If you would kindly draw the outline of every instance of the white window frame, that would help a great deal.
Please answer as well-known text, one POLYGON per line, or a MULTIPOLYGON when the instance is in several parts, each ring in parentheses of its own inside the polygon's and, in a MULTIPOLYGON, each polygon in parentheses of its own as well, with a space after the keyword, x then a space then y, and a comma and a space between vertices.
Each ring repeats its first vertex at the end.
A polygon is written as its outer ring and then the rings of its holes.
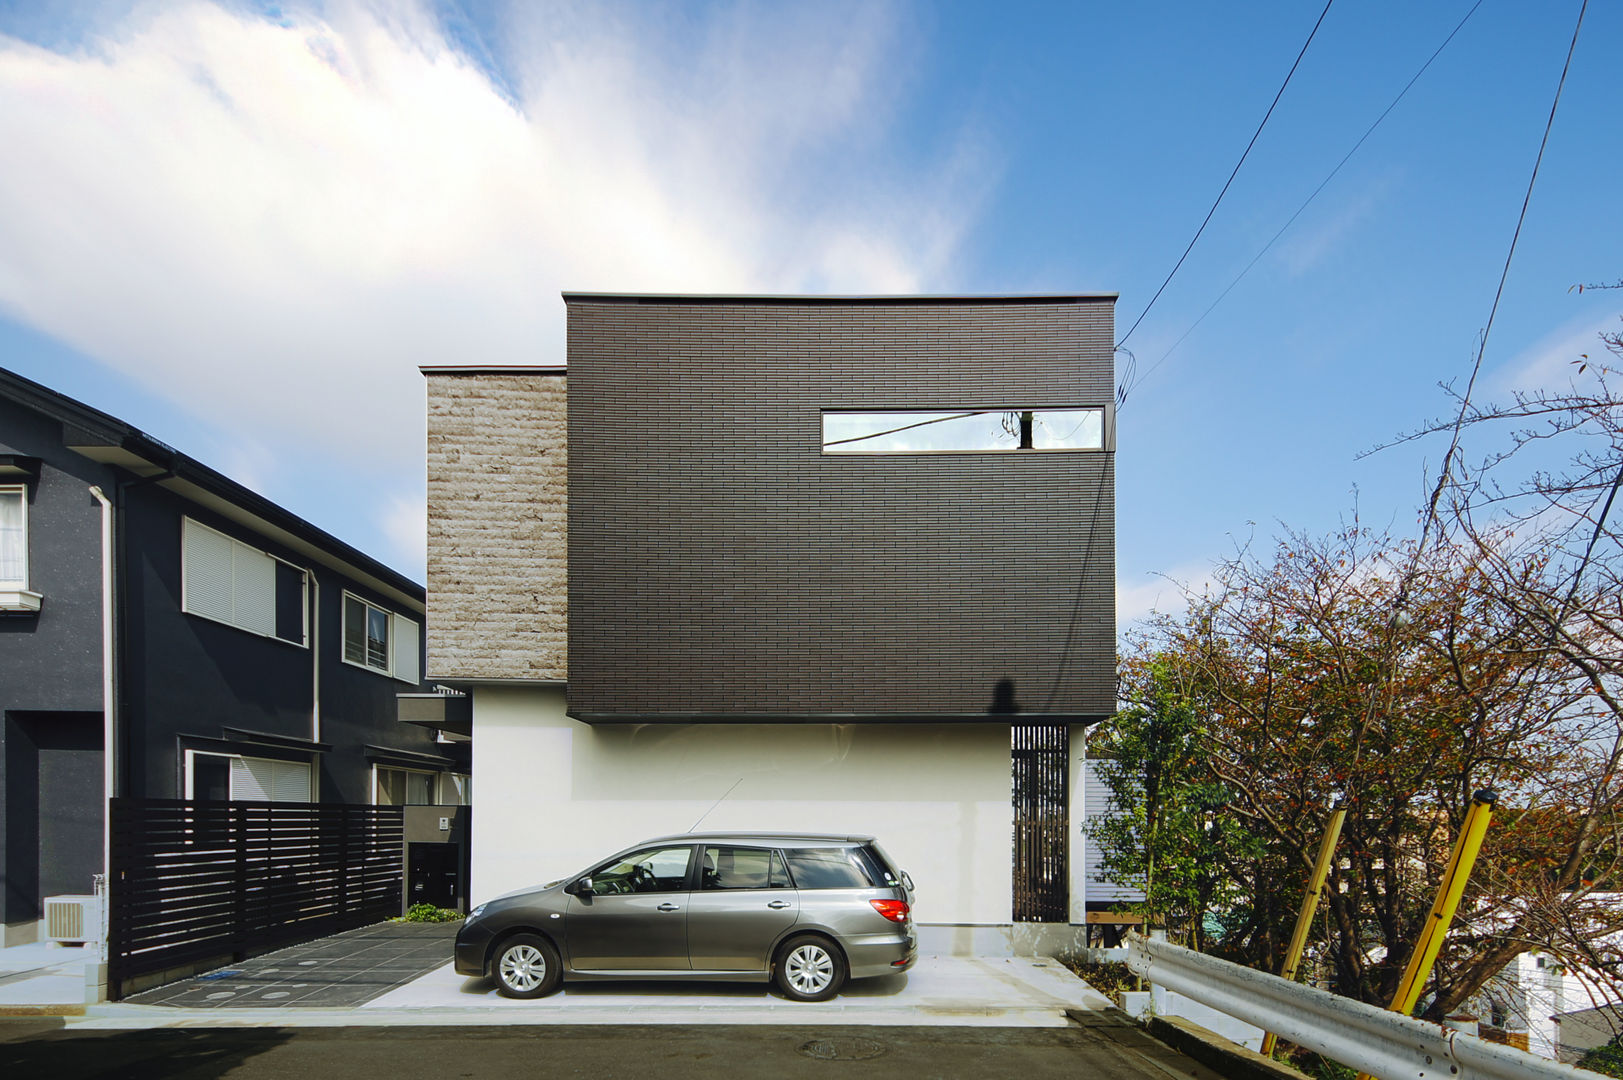
POLYGON ((19 484, 0 484, 0 495, 17 495, 21 516, 21 559, 22 573, 20 579, 0 579, 0 611, 30 613, 40 611, 42 595, 29 589, 30 565, 28 486, 19 484))
POLYGON ((309 573, 304 567, 237 539, 194 518, 183 515, 181 549, 181 608, 186 614, 292 647, 306 649, 310 648, 310 600, 309 573), (234 550, 239 547, 297 571, 301 578, 301 641, 292 641, 261 630, 190 608, 187 603, 189 592, 186 538, 188 525, 214 534, 231 543, 234 550))
MULTIPOLYGON (((319 802, 319 792, 318 788, 320 771, 313 760, 307 761, 277 758, 262 758, 230 752, 186 749, 184 755, 183 797, 189 801, 195 798, 195 778, 196 758, 201 757, 221 758, 229 764, 234 760, 252 761, 277 766, 302 766, 309 770, 310 803, 319 802)), ((276 802, 282 800, 247 800, 233 799, 228 785, 228 801, 263 801, 276 802)))
POLYGON ((0 495, 14 495, 18 497, 21 513, 21 523, 22 548, 21 557, 22 573, 20 578, 12 579, 0 578, 0 590, 13 590, 26 591, 28 587, 29 573, 29 554, 28 489, 25 485, 0 484, 0 495))
MULTIPOLYGON (((426 776, 430 777, 429 788, 429 797, 437 800, 439 796, 439 779, 442 774, 434 770, 414 768, 405 766, 378 764, 372 766, 372 796, 371 801, 373 805, 382 805, 379 800, 381 772, 386 771, 426 776)), ((437 802, 418 804, 407 802, 392 805, 408 806, 413 805, 441 805, 437 802)))
POLYGON ((421 655, 422 641, 421 622, 383 607, 354 592, 342 590, 340 605, 339 655, 343 663, 392 678, 416 686, 421 682, 421 655), (388 639, 385 643, 388 655, 387 666, 382 667, 369 663, 349 659, 348 650, 349 603, 352 599, 363 606, 367 612, 379 612, 387 618, 388 639), (415 644, 413 648, 412 667, 416 672, 416 678, 407 678, 398 662, 397 647, 401 637, 398 626, 401 622, 412 625, 415 644))

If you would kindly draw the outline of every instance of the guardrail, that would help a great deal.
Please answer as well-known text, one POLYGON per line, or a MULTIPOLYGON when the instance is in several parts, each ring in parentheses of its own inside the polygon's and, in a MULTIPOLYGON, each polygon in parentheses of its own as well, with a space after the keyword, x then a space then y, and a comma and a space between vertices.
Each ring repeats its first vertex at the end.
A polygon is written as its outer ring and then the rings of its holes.
POLYGON ((1382 1080, 1593 1080, 1595 1074, 1483 1040, 1436 1024, 1418 1020, 1134 933, 1128 936, 1126 964, 1138 976, 1382 1080))

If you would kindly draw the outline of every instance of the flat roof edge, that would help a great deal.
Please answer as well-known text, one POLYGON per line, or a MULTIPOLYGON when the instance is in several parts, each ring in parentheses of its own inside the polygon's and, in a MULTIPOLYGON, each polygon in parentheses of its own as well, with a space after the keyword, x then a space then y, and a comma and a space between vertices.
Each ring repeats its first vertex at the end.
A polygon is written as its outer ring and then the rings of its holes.
POLYGON ((566 365, 422 365, 418 370, 424 376, 448 375, 463 376, 494 374, 527 375, 553 375, 560 376, 568 374, 566 365))
POLYGON ((799 294, 716 294, 579 292, 566 290, 560 293, 565 302, 692 304, 753 304, 805 306, 828 305, 864 305, 887 306, 918 305, 1038 305, 1116 301, 1119 297, 1118 292, 1096 292, 1053 294, 945 294, 893 295, 881 294, 821 295, 799 294))

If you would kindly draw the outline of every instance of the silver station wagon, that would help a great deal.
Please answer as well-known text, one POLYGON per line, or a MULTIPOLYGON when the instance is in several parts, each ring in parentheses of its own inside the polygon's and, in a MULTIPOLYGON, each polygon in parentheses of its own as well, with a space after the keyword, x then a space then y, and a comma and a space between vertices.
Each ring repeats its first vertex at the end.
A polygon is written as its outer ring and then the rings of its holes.
POLYGON ((624 850, 571 878, 483 903, 470 912, 455 941, 455 970, 465 976, 493 976, 502 995, 518 998, 536 998, 554 991, 562 979, 658 979, 772 981, 793 1000, 818 1001, 833 997, 848 979, 904 972, 917 960, 916 936, 911 919, 912 883, 870 836, 745 833, 699 833, 654 839, 624 850))

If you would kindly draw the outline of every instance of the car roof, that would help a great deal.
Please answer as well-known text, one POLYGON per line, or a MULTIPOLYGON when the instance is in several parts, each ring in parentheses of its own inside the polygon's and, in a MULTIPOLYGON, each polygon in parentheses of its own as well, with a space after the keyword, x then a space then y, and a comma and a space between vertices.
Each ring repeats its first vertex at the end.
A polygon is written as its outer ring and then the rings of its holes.
POLYGON ((771 842, 777 843, 816 844, 872 843, 875 839, 872 835, 860 834, 830 834, 812 833, 712 831, 678 834, 653 838, 643 843, 724 841, 771 842))

